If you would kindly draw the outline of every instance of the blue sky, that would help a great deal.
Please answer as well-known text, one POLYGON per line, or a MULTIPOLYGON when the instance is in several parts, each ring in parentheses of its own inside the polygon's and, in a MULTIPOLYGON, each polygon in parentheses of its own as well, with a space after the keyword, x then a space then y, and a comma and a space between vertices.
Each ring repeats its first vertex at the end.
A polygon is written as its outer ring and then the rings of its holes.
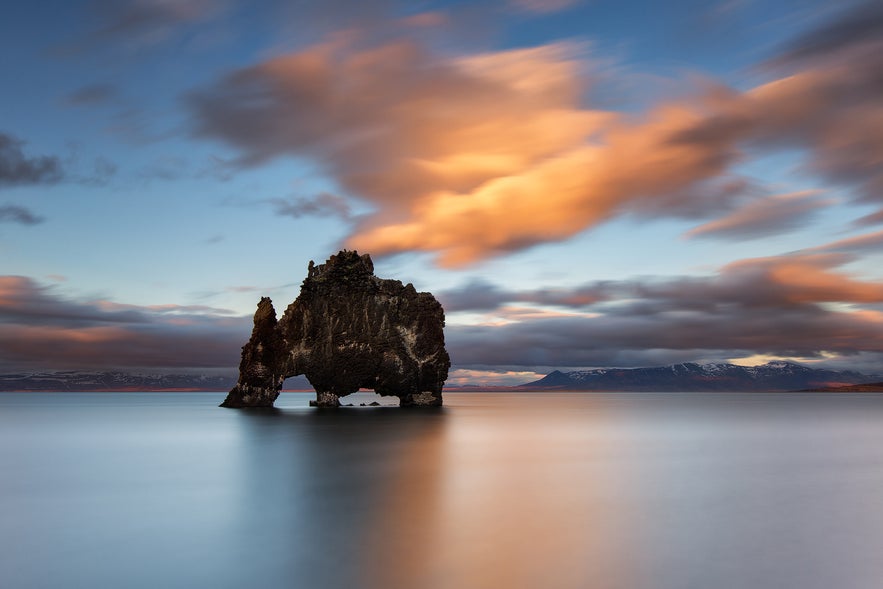
POLYGON ((0 134, 0 364, 4 370, 91 369, 233 371, 258 297, 269 294, 280 308, 295 298, 309 260, 322 261, 343 246, 373 254, 378 275, 403 280, 437 295, 447 310, 453 382, 515 382, 553 368, 648 365, 693 360, 759 361, 780 358, 880 372, 883 285, 880 273, 883 213, 883 88, 883 10, 880 3, 734 0, 678 3, 541 0, 462 2, 240 2, 236 0, 17 2, 0 23, 0 73, 4 81, 0 134))

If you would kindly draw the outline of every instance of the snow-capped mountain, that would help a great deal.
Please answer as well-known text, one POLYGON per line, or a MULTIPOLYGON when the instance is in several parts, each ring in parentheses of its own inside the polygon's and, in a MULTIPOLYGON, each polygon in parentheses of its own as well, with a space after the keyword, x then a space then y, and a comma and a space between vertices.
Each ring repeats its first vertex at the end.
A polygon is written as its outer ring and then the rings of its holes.
POLYGON ((542 379, 521 385, 522 388, 592 391, 782 391, 801 390, 870 382, 881 379, 880 375, 867 375, 852 371, 838 371, 810 368, 796 363, 784 361, 776 361, 761 365, 748 367, 725 363, 698 364, 687 363, 658 367, 627 369, 604 369, 582 370, 568 372, 554 371, 542 379))

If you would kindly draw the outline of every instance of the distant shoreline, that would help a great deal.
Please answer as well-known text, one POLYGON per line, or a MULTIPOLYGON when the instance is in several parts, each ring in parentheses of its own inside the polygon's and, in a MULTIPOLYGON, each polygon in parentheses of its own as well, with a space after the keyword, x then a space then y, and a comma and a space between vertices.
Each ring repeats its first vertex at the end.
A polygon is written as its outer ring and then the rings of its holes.
POLYGON ((859 384, 807 389, 798 392, 879 392, 883 392, 883 382, 879 382, 875 383, 859 384))

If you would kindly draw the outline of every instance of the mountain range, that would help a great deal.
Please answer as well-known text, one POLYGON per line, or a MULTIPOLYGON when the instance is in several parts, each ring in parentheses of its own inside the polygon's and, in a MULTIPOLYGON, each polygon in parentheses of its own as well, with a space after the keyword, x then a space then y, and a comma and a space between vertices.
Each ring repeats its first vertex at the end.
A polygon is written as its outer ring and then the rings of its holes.
MULTIPOLYGON (((0 392, 48 392, 53 391, 92 392, 167 391, 205 391, 226 392, 236 383, 236 376, 177 375, 173 374, 132 374, 120 372, 96 372, 62 371, 54 372, 0 374, 0 392)), ((301 390, 312 389, 304 377, 297 377, 286 380, 285 390, 301 390)))
POLYGON ((599 369, 565 372, 555 371, 539 380, 521 385, 515 388, 526 390, 614 391, 686 392, 691 391, 781 391, 810 390, 873 382, 883 379, 880 375, 868 375, 857 372, 810 368, 796 363, 785 361, 776 361, 757 366, 743 366, 726 363, 711 363, 707 364, 685 363, 659 367, 624 369, 599 369))
MULTIPOLYGON (((722 363, 699 364, 688 363, 646 368, 607 368, 564 372, 556 370, 539 380, 512 387, 465 386, 445 388, 451 392, 460 390, 483 391, 608 391, 659 392, 726 391, 875 390, 866 384, 883 382, 883 375, 810 368, 793 362, 777 361, 751 367, 722 363)), ((235 376, 180 375, 168 374, 157 375, 116 372, 95 372, 63 371, 32 373, 0 374, 0 392, 26 391, 97 391, 228 391, 236 382, 235 376)), ((313 390, 303 376, 286 379, 284 390, 313 390)))

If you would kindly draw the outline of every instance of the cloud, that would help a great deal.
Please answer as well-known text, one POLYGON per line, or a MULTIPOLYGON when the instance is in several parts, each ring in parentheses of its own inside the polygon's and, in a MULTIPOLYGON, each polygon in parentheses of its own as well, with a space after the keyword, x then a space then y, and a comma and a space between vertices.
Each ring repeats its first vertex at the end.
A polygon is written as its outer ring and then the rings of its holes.
POLYGON ((165 40, 180 26, 201 22, 214 16, 226 9, 228 3, 224 0, 93 0, 92 5, 94 13, 100 17, 102 24, 90 34, 92 40, 114 38, 141 44, 154 44, 165 40))
POLYGON ((82 87, 71 93, 65 98, 65 102, 69 105, 74 106, 88 106, 105 103, 109 101, 115 97, 117 92, 115 87, 109 84, 91 84, 82 87))
POLYGON ((53 183, 61 179, 63 175, 62 164, 56 156, 27 156, 23 150, 24 142, 14 136, 0 132, 0 186, 53 183))
POLYGON ((722 87, 712 87, 700 101, 705 116, 676 138, 699 147, 724 152, 738 146, 756 149, 798 148, 807 151, 807 161, 803 169, 839 186, 856 187, 858 196, 865 202, 879 203, 883 197, 883 88, 883 13, 879 2, 866 2, 785 45, 780 53, 766 62, 765 67, 778 73, 778 78, 745 92, 722 87))
POLYGON ((738 147, 771 150, 786 148, 800 148, 808 151, 806 170, 836 185, 858 188, 860 197, 869 202, 879 202, 883 193, 883 170, 879 164, 883 151, 883 86, 877 73, 883 68, 883 57, 868 56, 799 72, 762 85, 743 93, 719 87, 705 95, 703 108, 709 113, 674 136, 671 141, 732 159, 738 147))
POLYGON ((860 218, 852 223, 857 227, 866 227, 864 226, 883 224, 883 209, 875 212, 864 216, 860 218))
POLYGON ((516 303, 558 307, 611 314, 648 315, 675 310, 699 310, 706 312, 735 306, 743 309, 766 308, 780 309, 798 305, 833 302, 846 303, 883 303, 883 284, 859 280, 837 269, 853 261, 854 257, 846 252, 883 245, 883 231, 785 255, 742 260, 725 265, 712 276, 659 279, 647 277, 640 280, 604 281, 591 282, 571 288, 526 290, 507 290, 485 281, 473 281, 461 287, 441 292, 437 295, 447 312, 470 311, 491 311, 516 303))
POLYGON ((727 305, 734 305, 744 308, 774 308, 785 309, 797 306, 828 302, 851 303, 883 303, 883 283, 861 281, 835 269, 853 261, 853 257, 845 254, 831 253, 800 252, 794 254, 764 258, 748 259, 726 265, 719 272, 717 278, 712 280, 680 281, 661 287, 650 286, 642 287, 645 293, 679 302, 692 301, 696 306, 706 308, 720 308, 727 305))
POLYGON ((56 286, 46 286, 23 276, 1 276, 0 284, 0 369, 56 369, 225 368, 234 369, 238 361, 239 349, 250 329, 250 318, 233 316, 229 311, 203 306, 162 305, 145 307, 98 300, 76 300, 60 295, 56 286))
POLYGON ((44 218, 35 214, 28 209, 20 206, 12 205, 2 205, 0 208, 0 222, 10 222, 25 225, 35 225, 43 222, 44 218))
POLYGON ((883 230, 876 232, 850 237, 813 248, 815 250, 833 252, 840 252, 878 251, 883 249, 883 230))
MULTIPOLYGON (((523 371, 551 367, 582 366, 643 366, 704 359, 740 358, 761 355, 808 358, 845 363, 851 357, 867 358, 883 352, 883 285, 844 270, 856 258, 846 249, 883 241, 874 233, 852 244, 835 242, 821 249, 734 262, 709 275, 594 282, 563 289, 510 290, 478 281, 438 294, 448 314, 447 344, 456 368, 523 371), (482 314, 487 320, 467 324, 459 320, 463 313, 482 314)), ((233 368, 251 321, 214 307, 173 305, 137 306, 108 301, 75 299, 63 295, 59 285, 47 286, 25 276, 0 276, 0 356, 7 368, 233 368)), ((248 293, 256 289, 249 286, 230 289, 248 293)))
POLYGON ((590 319, 552 318, 510 323, 491 329, 473 326, 452 326, 448 333, 449 348, 454 362, 458 365, 581 366, 636 366, 695 360, 699 358, 730 358, 762 353, 790 357, 816 357, 826 354, 850 355, 860 351, 883 352, 883 343, 879 335, 883 319, 878 313, 834 312, 806 308, 790 309, 786 311, 761 308, 749 314, 729 311, 711 313, 698 310, 668 310, 666 316, 659 313, 640 315, 609 314, 590 319))
POLYGON ((785 357, 820 357, 824 354, 848 356, 860 352, 883 353, 883 340, 880 336, 883 319, 877 312, 835 312, 800 308, 786 311, 766 309, 747 315, 735 312, 705 313, 698 311, 671 312, 669 317, 627 316, 615 314, 577 320, 571 317, 539 319, 505 324, 497 327, 453 325, 447 329, 446 339, 453 363, 461 367, 513 366, 529 367, 646 366, 708 358, 715 359, 744 357, 759 353, 785 357))
POLYGON ((447 313, 463 311, 489 311, 497 309, 506 304, 517 303, 531 303, 536 305, 559 306, 573 308, 580 308, 609 299, 611 293, 607 282, 591 283, 582 287, 555 289, 550 288, 524 291, 508 291, 484 280, 474 280, 460 287, 439 292, 437 296, 447 313))
POLYGON ((69 326, 78 326, 102 323, 143 323, 147 321, 143 314, 133 311, 109 311, 96 305, 70 301, 54 295, 55 290, 50 286, 43 286, 28 277, 20 276, 1 276, 0 281, 0 322, 5 323, 27 322, 29 324, 61 324, 69 326))
MULTIPOLYGON (((432 252, 442 266, 457 267, 549 242, 562 241, 619 215, 706 219, 731 214, 697 229, 694 235, 748 237, 790 229, 823 206, 822 200, 764 196, 753 204, 749 181, 732 172, 734 164, 747 162, 754 154, 796 148, 806 152, 805 169, 833 184, 855 189, 859 198, 879 202, 883 193, 883 86, 883 52, 849 50, 849 59, 823 58, 810 51, 795 52, 798 42, 784 53, 790 71, 745 92, 705 81, 688 97, 663 103, 644 113, 630 114, 590 109, 584 100, 594 75, 585 67, 587 46, 569 43, 459 56, 441 54, 414 40, 371 42, 355 33, 328 37, 322 43, 237 70, 185 97, 192 111, 194 136, 223 142, 239 150, 239 166, 254 166, 285 155, 316 162, 346 197, 366 200, 376 211, 355 224, 345 245, 381 255, 412 251, 432 252)), ((837 51, 847 52, 845 38, 837 51)))
POLYGON ((551 13, 561 11, 579 3, 581 0, 510 0, 510 4, 514 7, 524 11, 536 13, 551 13))
POLYGON ((726 191, 705 191, 700 205, 687 188, 721 173, 728 159, 720 154, 669 140, 698 117, 684 107, 665 107, 633 122, 615 113, 587 110, 580 105, 584 87, 580 61, 582 46, 561 44, 452 58, 437 55, 410 41, 366 49, 355 48, 344 42, 330 42, 233 72, 212 87, 192 93, 187 99, 195 115, 195 135, 224 141, 241 150, 240 165, 256 165, 283 154, 317 159, 346 193, 372 202, 380 209, 355 229, 347 245, 379 255, 417 249, 438 252, 442 263, 452 267, 539 243, 567 238, 622 211, 654 214, 661 206, 695 215, 694 208, 714 208, 707 194, 728 198, 726 191))
POLYGON ((436 294, 446 313, 465 311, 480 311, 495 310, 505 303, 517 300, 518 293, 508 292, 493 284, 482 280, 476 280, 457 288, 447 290, 436 294))
POLYGON ((779 234, 798 229, 806 224, 809 219, 821 209, 833 203, 828 200, 819 199, 816 191, 801 192, 778 195, 752 201, 741 208, 723 217, 696 227, 684 234, 688 237, 709 237, 729 239, 750 239, 779 234))
POLYGON ((443 12, 422 12, 401 18, 398 23, 405 27, 418 29, 439 27, 449 23, 448 17, 443 12))
POLYGON ((352 215, 351 207, 344 198, 327 192, 323 192, 311 198, 303 197, 278 198, 267 201, 274 207, 276 214, 284 216, 290 216, 297 219, 305 216, 336 217, 346 220, 350 219, 352 215))
POLYGON ((774 63, 804 62, 820 58, 827 59, 833 54, 852 51, 859 45, 879 45, 883 39, 883 5, 877 0, 867 0, 853 6, 823 26, 808 32, 787 43, 779 56, 775 57, 774 63))
POLYGON ((819 200, 778 197, 732 209, 745 195, 745 181, 729 171, 753 149, 810 148, 809 169, 834 183, 858 185, 866 199, 880 198, 883 174, 878 163, 883 150, 883 96, 872 72, 883 70, 879 56, 867 55, 860 61, 825 62, 743 92, 710 84, 703 92, 636 116, 586 109, 582 102, 588 79, 583 64, 585 47, 561 44, 459 57, 442 56, 412 41, 367 48, 338 39, 232 72, 213 86, 188 95, 197 136, 223 141, 241 150, 240 166, 257 165, 284 154, 318 161, 347 195, 370 201, 378 210, 356 225, 346 245, 380 255, 409 251, 434 251, 443 266, 460 266, 541 243, 563 240, 618 215, 705 217, 727 213, 731 215, 696 230, 695 235, 753 236, 791 227, 824 205, 819 200))
POLYGON ((878 310, 883 300, 883 283, 864 280, 842 270, 854 257, 832 251, 806 251, 782 256, 741 260, 723 267, 710 276, 597 282, 559 291, 557 300, 549 301, 545 291, 508 291, 497 286, 476 284, 438 295, 450 317, 446 337, 454 365, 469 367, 642 366, 704 359, 723 359, 765 354, 783 357, 826 358, 883 352, 883 313, 878 310), (551 305, 581 311, 577 313, 527 313, 511 304, 533 300, 536 311, 551 305), (483 312, 488 319, 479 325, 458 323, 457 311, 483 312))

